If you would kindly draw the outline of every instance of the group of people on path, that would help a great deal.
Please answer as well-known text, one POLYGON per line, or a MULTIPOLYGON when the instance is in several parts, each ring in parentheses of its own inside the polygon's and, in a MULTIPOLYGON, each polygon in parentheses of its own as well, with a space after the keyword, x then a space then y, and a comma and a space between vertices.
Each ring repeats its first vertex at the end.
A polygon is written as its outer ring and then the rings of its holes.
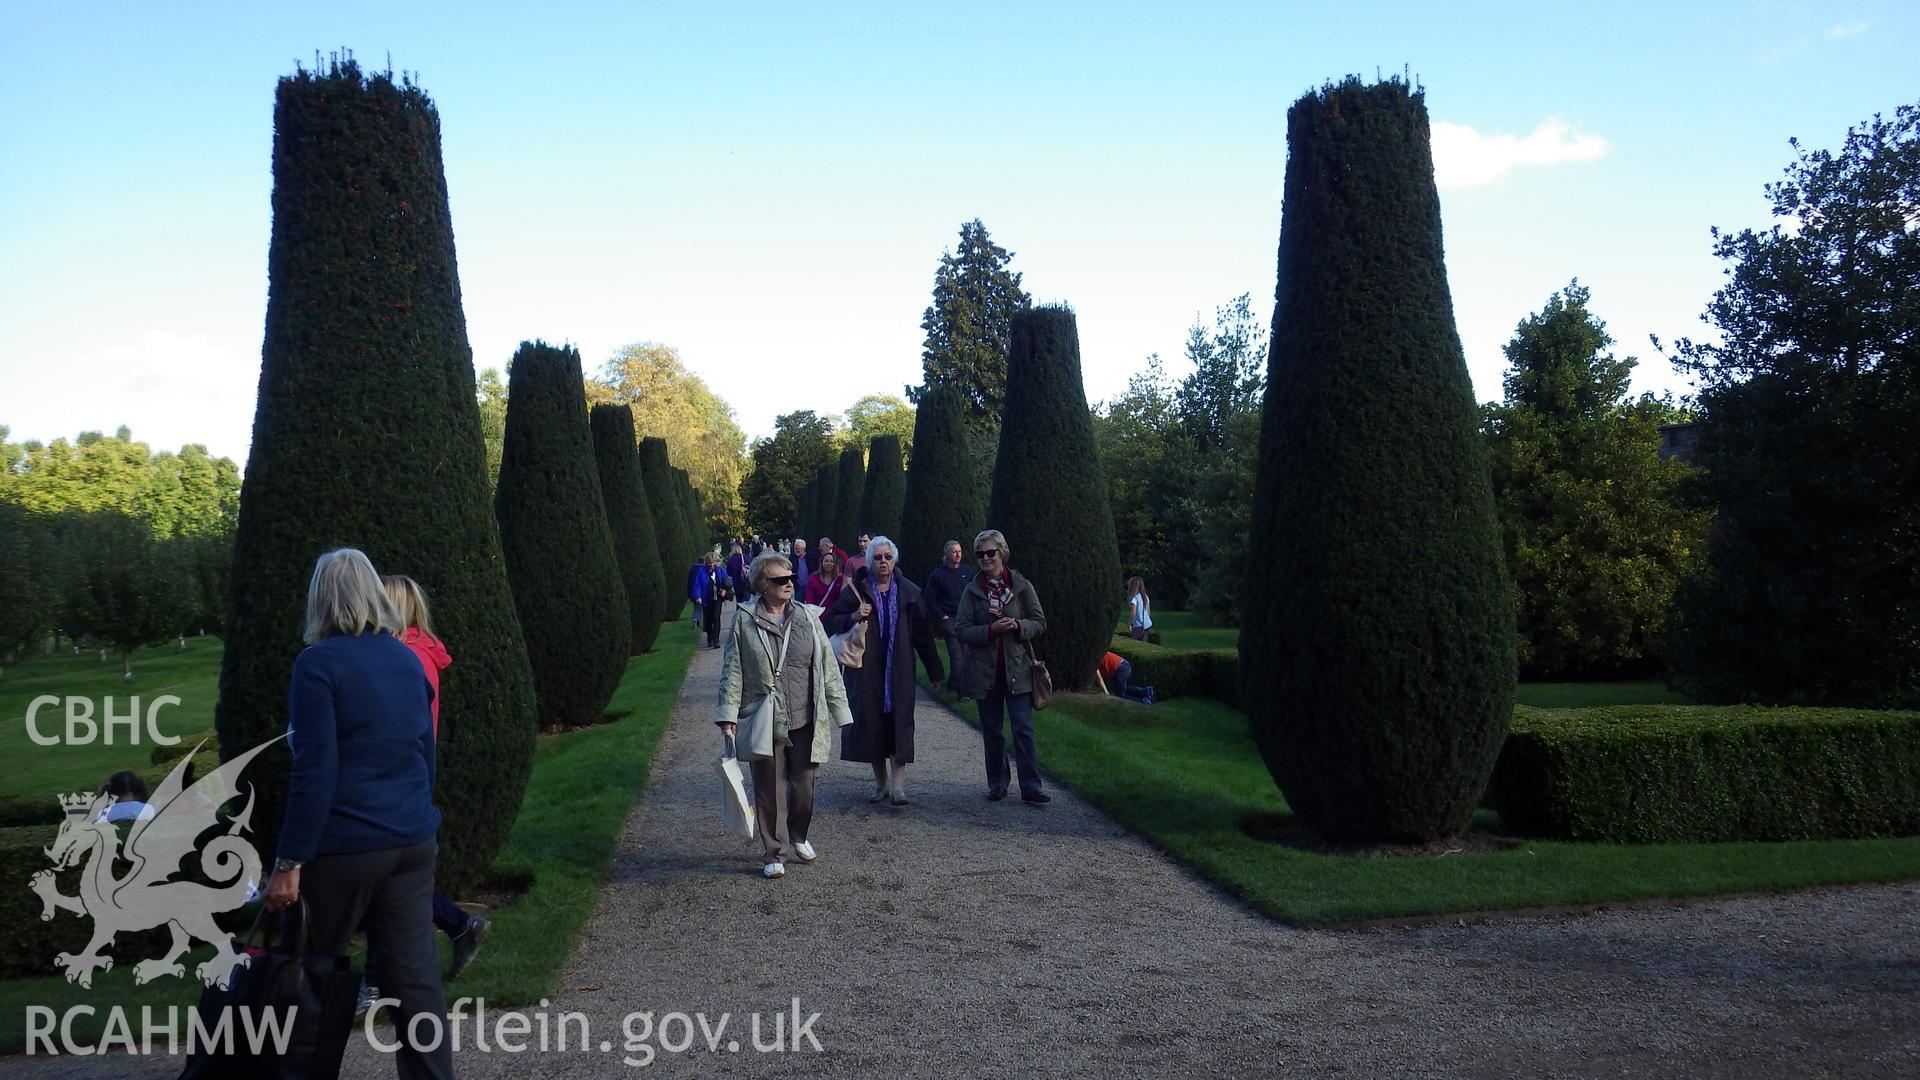
POLYGON ((899 549, 887 536, 862 537, 861 555, 849 557, 824 537, 811 569, 803 542, 794 542, 791 555, 765 549, 746 569, 752 597, 739 604, 726 633, 716 722, 732 740, 741 722, 771 713, 771 753, 750 758, 764 876, 783 877, 788 856, 810 863, 819 856, 809 838, 819 766, 831 757, 833 728, 843 728, 841 759, 871 765, 874 781, 868 800, 908 806, 907 777, 914 758, 915 657, 924 663, 931 679, 973 699, 979 706, 989 801, 1006 799, 1012 774, 1017 774, 1022 801, 1040 806, 1050 802, 1039 772, 1032 722, 1033 640, 1045 632, 1046 618, 1034 585, 1009 565, 1011 553, 1003 534, 990 528, 974 537, 975 570, 963 569, 963 547, 953 540, 923 590, 898 571, 899 549), (946 664, 933 646, 937 638, 947 644, 946 664), (850 644, 859 664, 842 666, 850 644), (821 598, 817 606, 795 599, 803 593, 821 598), (843 568, 858 559, 851 577, 843 568), (1011 721, 1011 748, 1004 730, 1011 721))

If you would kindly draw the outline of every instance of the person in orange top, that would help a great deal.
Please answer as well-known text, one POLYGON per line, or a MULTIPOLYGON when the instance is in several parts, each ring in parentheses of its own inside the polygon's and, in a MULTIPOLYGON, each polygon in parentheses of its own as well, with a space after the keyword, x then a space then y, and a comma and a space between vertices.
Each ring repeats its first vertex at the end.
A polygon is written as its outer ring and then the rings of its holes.
POLYGON ((1148 686, 1142 687, 1130 685, 1131 663, 1116 653, 1109 651, 1104 654, 1097 675, 1103 691, 1111 695, 1117 694, 1128 699, 1151 705, 1155 703, 1154 687, 1148 686))

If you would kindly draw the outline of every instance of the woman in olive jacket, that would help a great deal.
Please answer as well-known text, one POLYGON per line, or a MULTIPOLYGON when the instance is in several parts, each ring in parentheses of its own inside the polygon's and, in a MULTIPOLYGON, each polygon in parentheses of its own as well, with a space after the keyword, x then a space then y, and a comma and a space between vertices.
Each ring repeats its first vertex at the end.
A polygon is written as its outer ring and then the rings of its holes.
POLYGON ((980 572, 963 592, 954 622, 954 633, 968 646, 958 688, 977 701, 983 736, 989 800, 1002 800, 1008 792, 1008 749, 1002 732, 1003 715, 1010 719, 1013 734, 1012 757, 1018 772, 1022 801, 1035 804, 1051 802, 1042 787, 1032 724, 1032 649, 1028 643, 1046 631, 1045 616, 1032 583, 1008 566, 1010 554, 1004 535, 991 528, 976 535, 974 549, 980 572))
POLYGON ((898 551, 889 537, 872 537, 865 550, 866 564, 824 617, 828 634, 839 634, 864 623, 864 655, 861 668, 844 670, 847 692, 852 702, 854 724, 844 732, 841 757, 847 761, 870 763, 875 781, 868 801, 877 802, 890 796, 893 806, 908 804, 905 786, 906 766, 914 760, 915 653, 926 665, 930 678, 937 683, 945 673, 935 648, 932 617, 918 587, 897 572, 898 551))

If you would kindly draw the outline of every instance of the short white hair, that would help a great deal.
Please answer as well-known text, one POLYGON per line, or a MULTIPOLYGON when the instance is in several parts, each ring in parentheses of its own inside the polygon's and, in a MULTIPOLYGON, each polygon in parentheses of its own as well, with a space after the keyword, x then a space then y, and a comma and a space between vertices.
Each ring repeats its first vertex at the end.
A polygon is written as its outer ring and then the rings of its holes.
POLYGON ((898 548, 891 539, 884 535, 872 536, 864 550, 864 555, 869 565, 871 565, 876 551, 883 546, 891 551, 897 564, 899 557, 898 548))
POLYGON ((312 644, 334 634, 358 635, 369 630, 398 634, 402 628, 401 619, 372 563, 363 552, 352 548, 339 548, 320 555, 310 580, 302 640, 312 644))

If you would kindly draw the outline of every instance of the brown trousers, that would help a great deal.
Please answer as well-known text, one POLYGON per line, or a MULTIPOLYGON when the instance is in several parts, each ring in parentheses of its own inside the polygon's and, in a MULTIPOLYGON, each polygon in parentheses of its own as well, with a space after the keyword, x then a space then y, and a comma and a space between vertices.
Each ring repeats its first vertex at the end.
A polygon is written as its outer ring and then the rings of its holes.
POLYGON ((771 758, 751 762, 757 832, 761 840, 765 862, 783 861, 789 852, 789 844, 806 841, 812 816, 819 765, 810 760, 813 737, 812 724, 790 731, 790 744, 776 747, 771 758))

